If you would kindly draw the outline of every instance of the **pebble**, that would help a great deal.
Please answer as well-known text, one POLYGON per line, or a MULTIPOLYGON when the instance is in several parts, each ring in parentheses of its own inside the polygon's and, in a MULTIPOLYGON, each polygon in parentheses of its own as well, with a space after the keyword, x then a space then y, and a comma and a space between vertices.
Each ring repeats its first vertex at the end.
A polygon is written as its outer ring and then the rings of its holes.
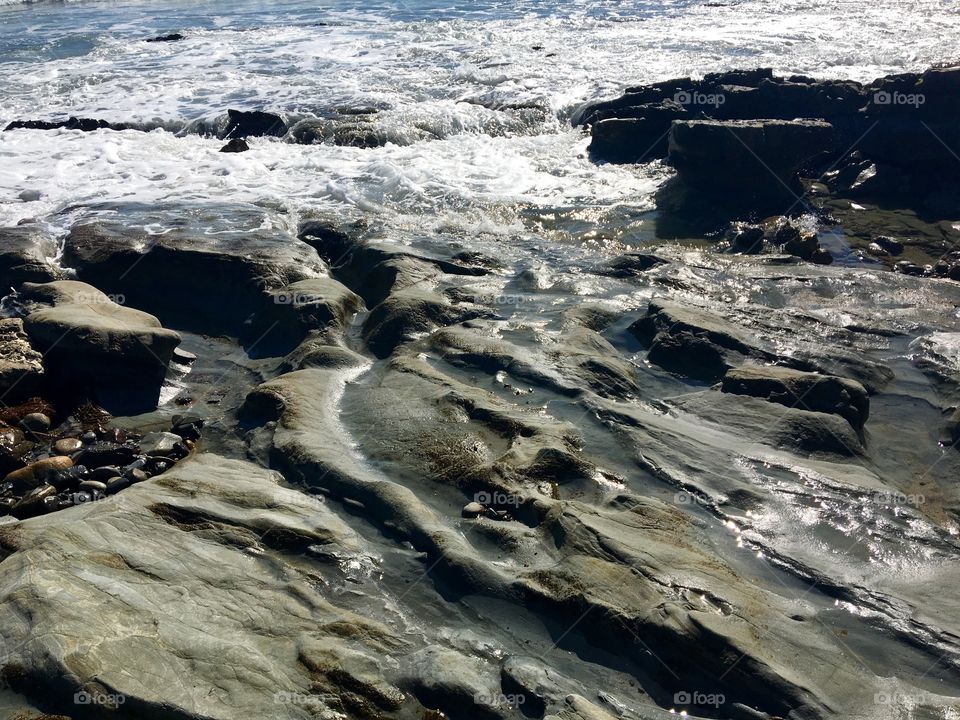
POLYGON ((464 506, 461 512, 462 517, 469 519, 474 519, 480 516, 484 512, 485 508, 483 505, 478 502, 471 502, 464 506))
POLYGON ((82 480, 86 479, 89 474, 87 468, 81 464, 68 468, 54 471, 47 474, 47 482, 55 487, 60 491, 76 488, 82 480))
POLYGON ((44 511, 43 503, 44 499, 56 495, 56 490, 52 485, 46 484, 33 489, 11 508, 11 513, 20 519, 32 517, 44 511))
POLYGON ((81 436, 81 441, 85 444, 90 444, 96 442, 97 438, 96 432, 88 431, 81 436))
POLYGON ((181 440, 181 436, 168 432, 151 432, 144 436, 140 443, 141 452, 148 455, 155 456, 169 456, 175 454, 176 449, 181 440))
MULTIPOLYGON (((105 491, 109 494, 111 494, 127 488, 131 485, 133 481, 131 477, 118 477, 120 476, 109 479, 105 484, 105 491)), ((143 471, 134 471, 138 473, 143 471)))
POLYGON ((96 480, 84 480, 79 485, 79 491, 94 491, 105 492, 107 488, 106 483, 96 480))
POLYGON ((133 483, 137 483, 142 482, 148 480, 150 476, 146 472, 141 469, 137 468, 132 470, 127 473, 127 478, 133 483))
POLYGON ((52 422, 50 418, 45 414, 37 412, 28 414, 22 418, 20 422, 21 426, 28 430, 35 432, 45 432, 50 429, 52 422))
POLYGON ((105 481, 111 478, 121 475, 121 469, 117 466, 109 465, 96 468, 91 473, 91 478, 100 481, 105 481))
POLYGON ((54 445, 54 451, 59 455, 69 455, 83 447, 83 443, 79 440, 75 438, 64 438, 57 441, 54 445))
POLYGON ((5 480, 23 489, 31 487, 44 480, 47 474, 53 471, 65 469, 73 466, 73 462, 70 458, 63 456, 57 456, 40 460, 8 474, 5 480))
POLYGON ((85 447, 77 460, 89 467, 101 467, 105 465, 125 465, 130 463, 136 455, 136 448, 129 446, 107 441, 99 441, 85 447))

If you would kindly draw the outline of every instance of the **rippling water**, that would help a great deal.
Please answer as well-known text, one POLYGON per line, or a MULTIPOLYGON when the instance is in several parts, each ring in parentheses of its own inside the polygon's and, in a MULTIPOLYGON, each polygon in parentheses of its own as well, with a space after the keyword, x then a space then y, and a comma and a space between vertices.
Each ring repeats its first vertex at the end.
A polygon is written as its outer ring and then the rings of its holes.
MULTIPOLYGON (((389 225, 511 235, 532 230, 579 236, 598 227, 630 227, 625 221, 646 210, 663 169, 596 166, 586 156, 587 137, 569 126, 568 117, 585 100, 618 92, 625 85, 734 67, 771 65, 780 71, 865 80, 889 72, 917 69, 944 59, 943 36, 960 34, 960 16, 942 3, 925 0, 802 0, 705 2, 688 0, 533 3, 477 2, 458 8, 437 2, 361 3, 251 2, 104 2, 10 3, 0 0, 0 121, 80 115, 166 128, 143 134, 20 131, 0 134, 0 222, 7 224, 36 216, 63 226, 63 209, 92 201, 226 201, 265 204, 293 222, 305 211, 321 208, 372 213, 389 225), (379 149, 290 145, 262 138, 244 156, 220 156, 217 140, 175 136, 193 121, 221 118, 227 108, 271 110, 293 116, 326 116, 336 109, 378 108, 377 125, 393 142, 379 149), (145 43, 145 38, 176 31, 188 37, 179 43, 145 43)), ((643 237, 643 222, 633 224, 643 237)))

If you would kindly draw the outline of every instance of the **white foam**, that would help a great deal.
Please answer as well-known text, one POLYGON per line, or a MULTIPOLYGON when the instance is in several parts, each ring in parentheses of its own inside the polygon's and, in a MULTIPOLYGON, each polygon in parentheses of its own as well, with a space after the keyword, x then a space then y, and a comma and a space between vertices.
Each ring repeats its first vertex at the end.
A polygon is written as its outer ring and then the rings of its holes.
POLYGON ((497 17, 484 5, 408 21, 361 12, 344 5, 321 12, 298 0, 263 11, 255 4, 225 4, 221 17, 190 16, 159 3, 40 5, 3 11, 11 34, 0 43, 1 120, 86 116, 119 122, 164 123, 175 129, 192 120, 217 118, 229 107, 267 109, 294 115, 324 114, 336 107, 377 106, 376 126, 398 144, 370 150, 293 146, 266 140, 253 141, 253 151, 237 156, 218 155, 217 142, 162 133, 92 133, 22 131, 0 134, 0 223, 52 214, 72 205, 106 200, 263 202, 295 212, 315 207, 358 207, 403 225, 447 226, 459 217, 464 226, 512 233, 519 226, 515 209, 521 205, 607 207, 623 203, 646 207, 658 173, 593 164, 584 157, 586 142, 565 120, 582 101, 619 92, 623 86, 734 67, 772 66, 780 71, 866 80, 890 72, 919 69, 943 59, 944 37, 960 37, 960 16, 932 0, 750 0, 722 7, 682 2, 566 2, 546 13, 544 3, 518 4, 497 17), (173 43, 144 43, 152 28, 185 32, 187 39, 173 43), (94 40, 55 53, 48 47, 75 36, 94 40), (17 199, 25 188, 43 193, 36 203, 17 199), (312 26, 310 19, 330 21, 329 26, 312 26))

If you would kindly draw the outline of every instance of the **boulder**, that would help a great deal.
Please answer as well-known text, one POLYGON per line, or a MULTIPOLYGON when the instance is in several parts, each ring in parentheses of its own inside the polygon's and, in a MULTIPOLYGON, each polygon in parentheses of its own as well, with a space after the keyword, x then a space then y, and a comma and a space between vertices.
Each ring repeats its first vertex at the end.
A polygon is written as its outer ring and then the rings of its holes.
POLYGON ((239 153, 248 151, 250 148, 246 141, 240 138, 235 138, 228 141, 225 145, 220 148, 219 152, 224 153, 239 153))
POLYGON ((594 269, 595 274, 624 279, 637 277, 656 266, 666 263, 668 261, 653 254, 638 252, 631 252, 618 256, 594 269))
POLYGON ((178 213, 162 208, 127 208, 125 223, 104 219, 77 223, 71 230, 64 243, 64 263, 76 269, 78 278, 160 317, 164 323, 195 331, 231 335, 254 341, 258 338, 250 319, 260 311, 273 311, 273 292, 300 280, 322 276, 326 267, 312 248, 275 226, 263 213, 247 208, 214 208, 196 214, 178 213), (156 224, 168 229, 164 234, 153 234, 137 228, 156 224))
POLYGON ((281 137, 287 134, 287 124, 279 115, 261 111, 240 111, 229 108, 227 126, 221 136, 224 139, 241 139, 249 137, 271 136, 281 137))
POLYGON ((180 342, 179 334, 163 328, 155 317, 145 312, 121 306, 92 286, 76 281, 56 281, 51 283, 24 285, 21 294, 29 310, 23 325, 33 347, 44 354, 44 365, 48 379, 57 392, 74 397, 90 397, 107 409, 129 404, 139 407, 154 407, 174 349, 180 342))
POLYGON ((14 288, 25 282, 47 282, 62 278, 62 272, 46 259, 54 257, 58 253, 57 243, 47 232, 36 226, 28 224, 14 227, 0 229, 0 294, 6 295, 10 287, 14 288))

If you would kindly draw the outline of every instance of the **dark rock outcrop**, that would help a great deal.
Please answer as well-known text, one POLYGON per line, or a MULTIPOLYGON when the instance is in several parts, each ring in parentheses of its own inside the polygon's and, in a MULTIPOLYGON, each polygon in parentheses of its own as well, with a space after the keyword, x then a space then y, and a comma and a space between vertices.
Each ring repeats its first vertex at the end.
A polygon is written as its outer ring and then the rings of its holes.
POLYGON ((93 398, 105 408, 139 409, 155 407, 159 392, 174 350, 181 340, 177 333, 164 329, 155 317, 144 312, 121 306, 92 286, 77 281, 58 281, 44 284, 25 284, 20 292, 28 310, 24 328, 32 346, 45 355, 43 361, 48 383, 58 396, 93 398))
POLYGON ((857 430, 861 430, 869 415, 869 399, 866 389, 858 382, 845 378, 800 371, 776 366, 744 366, 728 371, 724 376, 721 389, 726 393, 759 397, 784 405, 816 412, 836 414, 844 418, 857 430))
POLYGON ((759 210, 772 207, 785 210, 796 204, 803 192, 797 173, 806 163, 829 157, 835 144, 834 128, 823 121, 749 120, 720 121, 716 120, 691 120, 672 123, 669 138, 669 156, 682 182, 694 189, 723 201, 725 205, 751 210, 759 210))
POLYGON ((57 243, 46 231, 36 226, 27 224, 14 227, 0 229, 0 290, 5 294, 10 287, 14 288, 25 282, 46 282, 59 279, 61 272, 47 261, 47 257, 54 257, 57 252, 57 243))
POLYGON ((171 34, 162 35, 147 39, 145 42, 151 43, 170 42, 179 41, 185 39, 184 35, 180 33, 169 33, 171 34))
POLYGON ((224 153, 239 153, 248 151, 250 149, 246 141, 240 138, 235 138, 228 141, 224 146, 220 148, 219 152, 224 153))
POLYGON ((240 139, 251 137, 271 136, 278 137, 284 136, 288 130, 286 122, 279 116, 272 113, 260 111, 242 111, 229 109, 227 126, 222 135, 222 139, 240 139))

